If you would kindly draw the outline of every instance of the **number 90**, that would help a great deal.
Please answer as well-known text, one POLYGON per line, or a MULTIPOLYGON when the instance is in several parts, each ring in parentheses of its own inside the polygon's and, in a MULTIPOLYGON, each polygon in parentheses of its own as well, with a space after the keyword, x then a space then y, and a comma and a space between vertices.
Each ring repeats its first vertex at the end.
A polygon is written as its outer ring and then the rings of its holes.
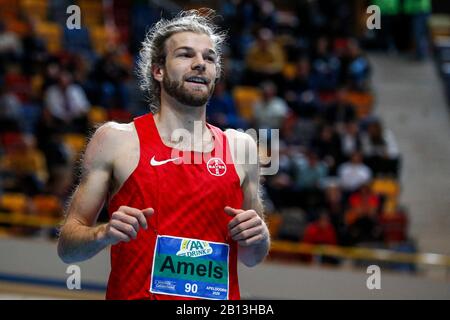
POLYGON ((186 283, 185 286, 185 292, 190 293, 188 292, 197 293, 198 289, 198 288, 197 284, 193 284, 191 285, 190 283, 186 283))

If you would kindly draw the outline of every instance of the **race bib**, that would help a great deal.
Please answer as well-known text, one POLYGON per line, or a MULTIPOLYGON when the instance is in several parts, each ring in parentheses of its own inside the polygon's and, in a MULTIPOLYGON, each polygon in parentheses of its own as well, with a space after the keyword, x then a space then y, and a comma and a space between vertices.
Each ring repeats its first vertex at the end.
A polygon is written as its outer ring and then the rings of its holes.
POLYGON ((211 242, 202 240, 158 235, 156 242, 151 277, 150 292, 158 294, 163 294, 206 299, 224 300, 228 299, 229 287, 229 275, 228 271, 229 253, 229 244, 211 242))

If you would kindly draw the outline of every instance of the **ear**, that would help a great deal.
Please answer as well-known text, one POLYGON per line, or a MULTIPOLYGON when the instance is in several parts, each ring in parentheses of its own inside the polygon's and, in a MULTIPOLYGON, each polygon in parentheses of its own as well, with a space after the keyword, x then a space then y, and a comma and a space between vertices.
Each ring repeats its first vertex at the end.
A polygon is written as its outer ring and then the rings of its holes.
POLYGON ((162 66, 157 64, 153 64, 151 68, 152 68, 152 72, 153 78, 159 82, 162 82, 163 77, 164 73, 164 70, 162 66))

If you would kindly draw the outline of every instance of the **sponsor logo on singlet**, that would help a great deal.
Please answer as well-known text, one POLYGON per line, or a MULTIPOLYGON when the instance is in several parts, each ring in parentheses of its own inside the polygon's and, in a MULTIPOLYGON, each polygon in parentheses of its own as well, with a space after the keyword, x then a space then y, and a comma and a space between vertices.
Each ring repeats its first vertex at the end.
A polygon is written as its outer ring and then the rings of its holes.
POLYGON ((226 173, 227 169, 227 168, 223 160, 219 158, 212 158, 210 159, 209 159, 206 165, 207 165, 208 172, 212 175, 217 176, 222 176, 226 173))

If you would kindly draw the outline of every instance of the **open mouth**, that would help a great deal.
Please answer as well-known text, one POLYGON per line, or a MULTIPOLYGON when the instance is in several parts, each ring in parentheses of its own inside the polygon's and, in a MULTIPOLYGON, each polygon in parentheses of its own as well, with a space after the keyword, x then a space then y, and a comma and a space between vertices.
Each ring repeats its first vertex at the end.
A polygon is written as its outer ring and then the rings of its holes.
POLYGON ((209 81, 207 78, 198 76, 193 76, 188 78, 184 81, 191 83, 203 85, 208 85, 209 81))

